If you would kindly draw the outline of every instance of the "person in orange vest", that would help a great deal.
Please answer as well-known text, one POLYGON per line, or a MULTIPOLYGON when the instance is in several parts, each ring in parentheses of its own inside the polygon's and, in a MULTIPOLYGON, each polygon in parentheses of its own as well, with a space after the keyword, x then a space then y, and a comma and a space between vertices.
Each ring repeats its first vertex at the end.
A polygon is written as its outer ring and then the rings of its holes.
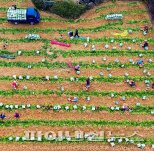
POLYGON ((12 86, 12 88, 16 90, 18 86, 16 81, 13 81, 12 86))

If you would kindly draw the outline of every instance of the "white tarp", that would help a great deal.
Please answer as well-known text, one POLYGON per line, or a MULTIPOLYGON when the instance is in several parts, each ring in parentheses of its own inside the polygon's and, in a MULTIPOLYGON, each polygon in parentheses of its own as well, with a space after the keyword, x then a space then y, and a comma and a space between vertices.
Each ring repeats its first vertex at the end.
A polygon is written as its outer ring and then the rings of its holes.
POLYGON ((29 34, 24 37, 27 39, 32 40, 36 40, 40 39, 40 36, 37 34, 29 34))
POLYGON ((109 14, 111 15, 107 15, 105 18, 106 20, 110 20, 123 19, 123 15, 121 14, 109 14))
POLYGON ((15 9, 11 7, 10 7, 7 12, 7 16, 8 20, 26 20, 26 14, 27 10, 25 9, 15 9))

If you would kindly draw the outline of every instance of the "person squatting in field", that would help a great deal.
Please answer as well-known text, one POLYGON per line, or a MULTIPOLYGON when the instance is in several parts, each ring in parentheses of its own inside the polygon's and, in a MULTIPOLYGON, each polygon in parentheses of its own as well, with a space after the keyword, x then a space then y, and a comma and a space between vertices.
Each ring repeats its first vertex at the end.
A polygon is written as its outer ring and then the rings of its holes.
POLYGON ((90 78, 88 77, 86 81, 86 89, 88 90, 90 87, 90 78))
POLYGON ((16 81, 13 81, 12 86, 12 87, 15 91, 18 87, 18 85, 16 81))

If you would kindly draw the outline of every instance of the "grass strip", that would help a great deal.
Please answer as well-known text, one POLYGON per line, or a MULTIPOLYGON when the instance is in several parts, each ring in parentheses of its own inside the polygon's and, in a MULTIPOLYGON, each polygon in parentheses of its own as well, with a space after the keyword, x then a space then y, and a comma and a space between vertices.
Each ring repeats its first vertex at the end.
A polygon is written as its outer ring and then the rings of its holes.
POLYGON ((34 91, 30 90, 10 90, 8 91, 0 90, 0 95, 2 96, 6 96, 21 95, 25 96, 34 95, 48 95, 55 94, 61 96, 63 94, 73 96, 83 97, 94 96, 111 96, 111 94, 114 94, 115 97, 123 96, 130 97, 138 97, 142 98, 144 96, 153 96, 154 94, 154 90, 144 91, 126 91, 122 92, 108 91, 94 91, 90 92, 84 91, 75 91, 77 92, 71 91, 66 91, 62 92, 59 90, 60 91, 46 90, 32 90, 34 91))
MULTIPOLYGON (((48 61, 35 63, 31 62, 32 63, 22 62, 10 62, 0 61, 0 65, 1 69, 3 67, 8 67, 12 68, 13 67, 28 68, 29 64, 30 66, 31 64, 32 68, 45 68, 52 69, 61 68, 65 69, 69 67, 68 66, 67 63, 63 62, 62 63, 58 62, 50 63, 48 61)), ((101 63, 103 64, 96 64, 98 63, 92 64, 94 63, 77 62, 74 62, 72 63, 73 65, 80 64, 80 67, 85 69, 90 68, 94 69, 111 68, 139 68, 136 64, 128 63, 121 63, 111 62, 107 64, 101 63)), ((145 62, 144 67, 148 69, 152 69, 154 68, 154 64, 152 63, 146 63, 145 62)))
MULTIPOLYGON (((118 76, 110 78, 108 77, 96 76, 98 77, 93 77, 93 81, 100 82, 115 83, 122 82, 128 79, 133 80, 139 82, 144 82, 145 80, 154 81, 154 77, 152 76, 148 77, 142 76, 132 76, 134 77, 130 76, 126 77, 122 76, 118 76)), ((20 81, 27 82, 34 82, 38 83, 39 82, 46 81, 45 76, 44 77, 42 76, 43 77, 35 76, 30 76, 30 79, 27 80, 26 77, 26 75, 22 75, 23 79, 21 80, 17 79, 20 81)), ((66 78, 62 77, 58 77, 58 79, 54 79, 56 78, 50 76, 49 82, 53 83, 66 82, 71 82, 71 77, 66 78)), ((0 80, 3 81, 10 81, 14 80, 14 78, 9 76, 0 76, 0 80)), ((85 82, 87 78, 86 76, 82 76, 78 78, 78 81, 73 81, 76 82, 85 82)))
MULTIPOLYGON (((79 112, 84 112, 85 110, 83 110, 83 106, 79 105, 77 105, 77 109, 75 109, 74 110, 73 105, 66 104, 64 105, 57 104, 60 105, 61 109, 58 109, 58 110, 53 107, 58 105, 54 105, 48 104, 50 105, 42 105, 40 108, 41 110, 46 112, 47 111, 54 110, 52 111, 59 112, 57 111, 62 110, 68 112, 75 110, 77 110, 79 112), (67 109, 65 108, 70 107, 67 109)), ((92 106, 88 105, 88 107, 86 104, 85 108, 86 107, 86 111, 89 110, 92 112, 106 111, 114 113, 115 112, 119 112, 124 113, 121 109, 120 105, 118 110, 111 110, 110 107, 104 106, 92 106), (95 110, 92 110, 93 107, 95 107, 95 110)), ((152 111, 154 110, 154 106, 133 106, 131 107, 132 109, 131 113, 134 114, 151 114, 151 110, 152 111)), ((2 104, 4 105, 0 107, 0 110, 12 111, 16 110, 15 105, 17 104, 2 104), (10 105, 14 107, 12 108, 7 108, 9 105, 10 107, 10 105)), ((19 105, 18 108, 18 110, 27 110, 25 109, 32 110, 38 110, 37 106, 36 105, 32 105, 29 107, 22 108, 22 105, 19 105)))
POLYGON ((36 125, 37 126, 85 126, 83 125, 89 126, 87 125, 96 126, 108 126, 112 127, 117 126, 131 126, 135 127, 139 126, 144 127, 153 127, 154 125, 154 121, 147 121, 149 120, 139 122, 131 121, 113 121, 97 120, 59 120, 61 121, 55 120, 40 120, 30 119, 28 120, 8 120, 0 121, 0 127, 20 126, 24 127, 36 125))

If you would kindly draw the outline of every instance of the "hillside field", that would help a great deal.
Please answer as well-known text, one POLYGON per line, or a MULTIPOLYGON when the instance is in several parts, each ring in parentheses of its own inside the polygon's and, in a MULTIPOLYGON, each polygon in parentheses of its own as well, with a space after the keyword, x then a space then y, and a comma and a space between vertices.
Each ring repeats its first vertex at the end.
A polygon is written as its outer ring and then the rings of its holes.
POLYGON ((58 151, 62 150, 73 151, 138 151, 142 150, 140 145, 143 144, 145 151, 152 151, 154 148, 154 89, 151 87, 154 82, 154 31, 147 8, 143 2, 139 1, 132 2, 126 1, 106 2, 88 11, 76 20, 67 20, 55 15, 40 11, 41 17, 41 22, 35 25, 25 24, 21 24, 15 25, 7 22, 7 18, 6 14, 8 7, 15 4, 20 8, 33 7, 31 0, 0 0, 0 56, 15 56, 15 59, 8 59, 0 57, 0 114, 5 112, 6 118, 0 121, 0 151, 58 151), (51 131, 58 133, 58 131, 69 131, 72 136, 75 131, 82 131, 86 133, 101 131, 105 131, 105 140, 94 142, 85 140, 79 141, 68 141, 66 138, 62 141, 48 141, 44 139, 40 141, 36 139, 31 141, 22 140, 25 131, 42 131, 43 133, 51 131), (122 20, 105 20, 106 15, 115 13, 124 15, 122 20), (75 31, 77 28, 79 32, 79 36, 84 37, 81 39, 70 39, 68 33, 70 30, 75 31), (70 48, 51 44, 51 40, 56 40, 65 43, 70 44, 70 48), (28 40, 24 37, 29 34, 38 34, 41 38, 38 40, 28 40), (144 43, 144 39, 148 41, 149 46, 149 50, 144 50, 140 45, 144 43), (131 87, 125 82, 128 80, 135 80, 136 87, 131 87), (146 36, 141 29, 146 25, 150 28, 146 36), (90 88, 86 91, 86 79, 90 76, 90 88), (19 87, 15 90, 12 89, 12 83, 15 79, 19 87), (131 107, 130 111, 120 111, 123 105, 131 107), (80 64, 80 72, 78 73, 71 67, 80 64), (78 97, 78 102, 72 102, 67 100, 71 97, 78 97), (140 67, 135 63, 139 60, 144 61, 144 66, 140 67), (109 143, 109 137, 120 137, 115 141, 109 143), (20 118, 15 120, 14 113, 20 113, 20 118), (7 41, 8 45, 4 50, 3 44, 7 41), (92 52, 92 45, 94 45, 96 50, 92 52), (125 141, 124 137, 128 138, 130 141, 125 141), (143 139, 142 143, 137 140, 143 139), (122 142, 118 141, 122 137, 122 142), (89 41, 85 38, 90 37, 89 41), (19 140, 15 138, 20 136, 19 140), (110 136, 108 132, 112 132, 110 136))

